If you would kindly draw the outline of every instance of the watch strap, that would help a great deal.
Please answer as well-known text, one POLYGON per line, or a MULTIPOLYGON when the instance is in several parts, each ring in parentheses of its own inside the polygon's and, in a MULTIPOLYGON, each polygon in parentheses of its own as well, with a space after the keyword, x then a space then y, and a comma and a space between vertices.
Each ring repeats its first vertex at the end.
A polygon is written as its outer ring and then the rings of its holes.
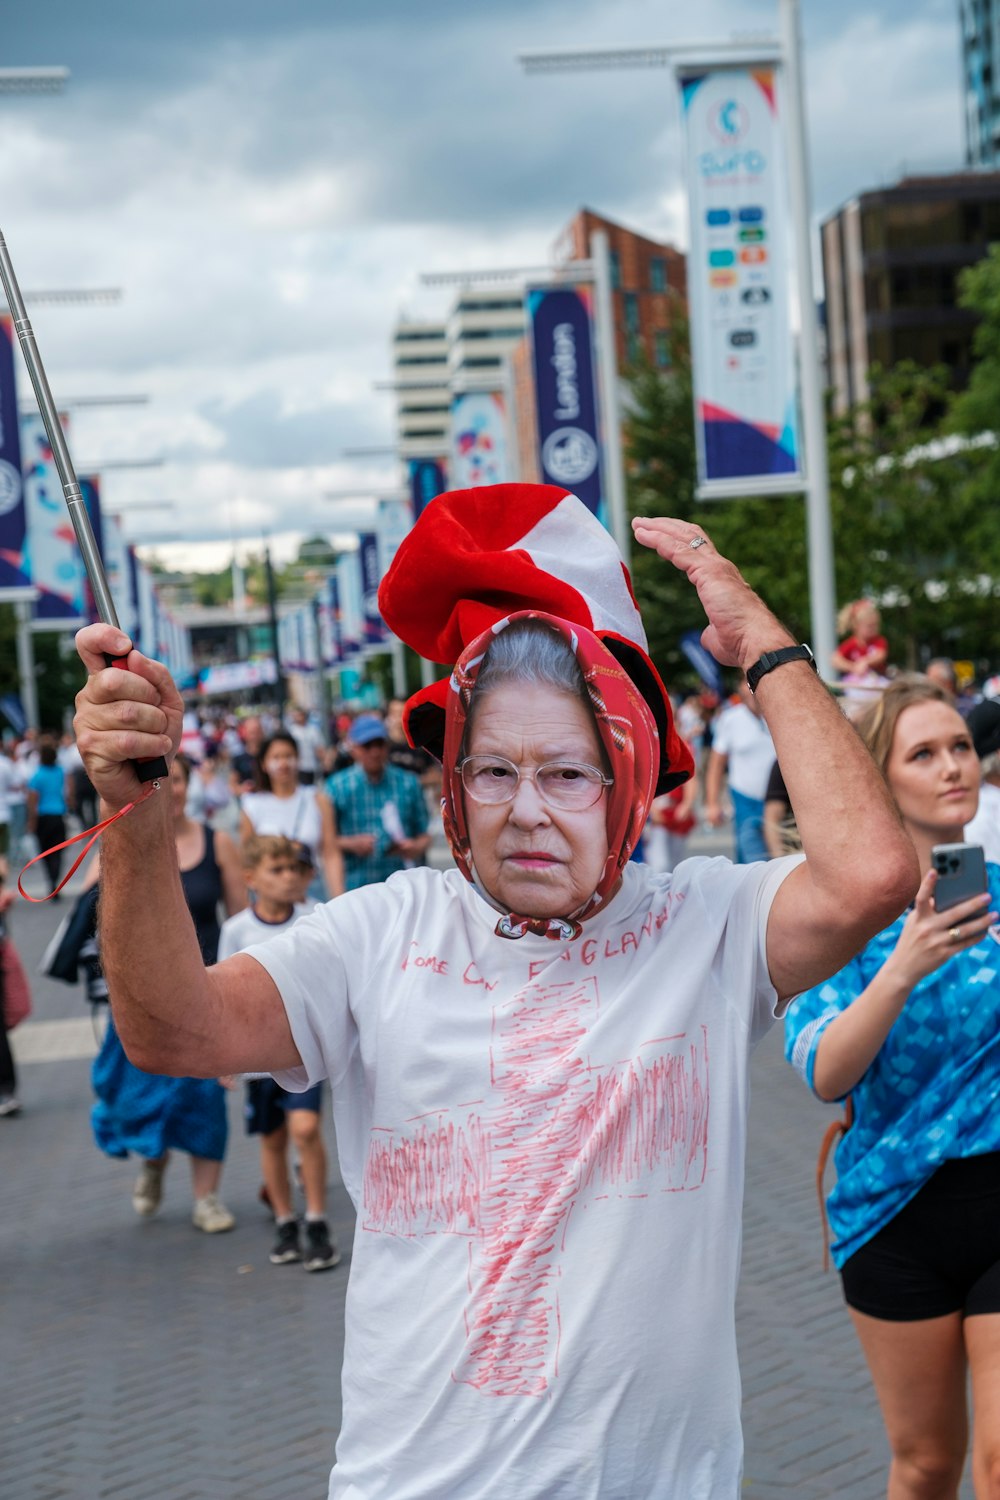
POLYGON ((800 644, 779 649, 772 652, 765 652, 748 670, 746 676, 748 686, 751 692, 755 692, 760 680, 776 667, 792 661, 807 660, 812 666, 814 671, 818 671, 813 654, 808 645, 800 644))

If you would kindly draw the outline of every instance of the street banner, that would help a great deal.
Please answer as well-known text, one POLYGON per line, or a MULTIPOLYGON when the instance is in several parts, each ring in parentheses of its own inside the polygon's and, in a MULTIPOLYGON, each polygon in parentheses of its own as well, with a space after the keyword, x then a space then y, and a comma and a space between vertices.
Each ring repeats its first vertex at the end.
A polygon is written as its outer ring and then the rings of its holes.
POLYGON ((102 553, 110 591, 122 630, 132 639, 136 628, 136 613, 134 591, 134 572, 120 517, 106 512, 102 517, 102 553))
POLYGON ((532 345, 540 469, 543 482, 565 488, 578 496, 593 514, 606 523, 600 471, 601 456, 593 352, 593 291, 590 287, 528 288, 526 295, 532 345))
POLYGON ((690 226, 688 276, 699 486, 701 497, 738 493, 742 481, 758 492, 802 488, 796 368, 791 322, 791 219, 783 121, 775 66, 684 66, 678 74, 684 123, 690 226))
POLYGON ((155 658, 158 654, 158 643, 155 595, 152 575, 146 566, 137 557, 136 562, 137 639, 136 644, 143 653, 155 658))
POLYGON ((274 662, 269 658, 261 660, 229 663, 203 668, 198 674, 198 691, 203 695, 228 694, 277 683, 277 672, 274 662))
POLYGON ((341 643, 339 589, 336 576, 331 573, 326 579, 320 598, 320 645, 321 661, 324 668, 329 669, 337 666, 342 658, 341 643))
POLYGON ((336 576, 339 594, 341 635, 341 659, 346 660, 359 652, 362 644, 362 616, 361 573, 357 553, 346 552, 337 557, 336 576))
POLYGON ((428 503, 447 489, 447 462, 444 457, 411 459, 408 462, 409 487, 413 520, 418 519, 428 503))
POLYGON ((501 392, 479 392, 458 393, 452 400, 451 423, 452 454, 449 467, 451 487, 456 490, 506 482, 512 477, 508 469, 508 450, 506 404, 501 392))
POLYGON ((414 516, 405 500, 380 498, 377 504, 378 551, 378 568, 379 580, 385 576, 399 547, 412 527, 414 516))
POLYGON ((31 579, 26 569, 26 519, 22 473, 21 450, 14 368, 14 335, 11 318, 0 315, 0 599, 5 589, 23 589, 31 587, 31 579))
MULTIPOLYGON (((75 629, 87 623, 85 591, 85 571, 65 502, 63 490, 41 414, 35 413, 22 417, 20 428, 27 540, 25 569, 39 594, 35 607, 34 629, 75 629)), ((60 416, 65 431, 69 419, 60 416)))
POLYGON ((722 697, 724 684, 722 668, 718 661, 701 643, 701 631, 693 630, 685 633, 680 639, 679 645, 682 652, 693 667, 702 683, 710 690, 722 697))
POLYGON ((380 579, 378 537, 376 532, 359 533, 358 557, 361 574, 362 628, 364 646, 378 646, 386 641, 388 633, 378 609, 378 590, 380 579))
MULTIPOLYGON (((107 572, 104 529, 100 492, 100 479, 98 475, 78 476, 81 492, 94 536, 98 551, 107 572)), ((84 595, 87 618, 90 623, 97 623, 100 618, 96 600, 84 567, 83 571, 84 595)))

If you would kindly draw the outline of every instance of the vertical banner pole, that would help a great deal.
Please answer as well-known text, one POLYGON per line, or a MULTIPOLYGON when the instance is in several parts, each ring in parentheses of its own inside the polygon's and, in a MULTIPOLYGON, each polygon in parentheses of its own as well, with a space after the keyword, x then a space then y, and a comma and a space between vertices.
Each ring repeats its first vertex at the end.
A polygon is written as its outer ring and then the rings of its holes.
POLYGON ((627 567, 631 567, 631 529, 628 523, 621 431, 621 413, 619 396, 609 241, 605 230, 596 230, 591 237, 591 258, 593 263, 598 351, 598 373, 602 410, 605 465, 604 473, 609 509, 610 528, 627 567))
POLYGON ((15 603, 16 627, 16 649, 18 668, 20 697, 28 727, 37 731, 40 727, 32 636, 32 621, 33 609, 30 602, 19 601, 15 603))
POLYGON ((828 680, 831 674, 831 656, 836 644, 835 626, 836 604, 825 413, 813 281, 809 183, 802 87, 800 18, 798 0, 779 0, 781 42, 787 82, 789 184, 795 237, 800 318, 800 377, 806 464, 806 500, 812 648, 821 674, 828 680))
POLYGON ((392 661, 393 691, 394 697, 404 699, 408 696, 406 670, 405 651, 404 642, 393 636, 391 649, 392 661))

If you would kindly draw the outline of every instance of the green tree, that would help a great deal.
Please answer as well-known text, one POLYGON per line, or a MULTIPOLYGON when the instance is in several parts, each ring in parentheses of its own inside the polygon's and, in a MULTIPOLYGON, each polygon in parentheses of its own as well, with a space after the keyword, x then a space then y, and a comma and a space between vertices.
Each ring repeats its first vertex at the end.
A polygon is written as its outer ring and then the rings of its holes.
POLYGON ((886 370, 876 366, 869 372, 870 400, 830 426, 831 507, 834 527, 837 594, 841 602, 867 594, 878 601, 896 665, 919 668, 929 655, 942 654, 987 661, 995 634, 995 602, 1000 565, 1000 541, 994 519, 978 496, 985 459, 983 451, 949 442, 950 374, 946 366, 921 367, 908 360, 886 370))

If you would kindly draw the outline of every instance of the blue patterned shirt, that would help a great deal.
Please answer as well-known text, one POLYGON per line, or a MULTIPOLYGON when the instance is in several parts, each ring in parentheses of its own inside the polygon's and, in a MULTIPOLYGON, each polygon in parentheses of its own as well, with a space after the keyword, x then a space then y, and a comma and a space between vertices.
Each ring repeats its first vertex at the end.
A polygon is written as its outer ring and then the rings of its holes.
POLYGON ((426 832, 428 825, 427 811, 421 784, 415 774, 388 764, 379 782, 371 783, 359 765, 333 774, 327 779, 326 788, 334 807, 338 834, 374 833, 376 837, 375 851, 371 856, 364 857, 344 851, 346 889, 350 890, 386 880, 392 874, 405 869, 404 860, 398 855, 387 852, 393 841, 383 814, 387 804, 393 803, 406 838, 414 838, 426 832))
MULTIPOLYGON (((957 954, 915 986, 873 1063, 851 1093, 855 1119, 836 1151, 837 1181, 828 1201, 833 1257, 838 1268, 903 1208, 944 1161, 1000 1150, 1000 944, 988 933, 972 948, 957 954)), ((785 1055, 812 1089, 818 1042, 827 1026, 867 987, 898 944, 905 912, 832 979, 803 994, 790 1006, 785 1023, 785 1055)), ((1000 910, 1000 865, 986 865, 993 909, 1000 910)))

